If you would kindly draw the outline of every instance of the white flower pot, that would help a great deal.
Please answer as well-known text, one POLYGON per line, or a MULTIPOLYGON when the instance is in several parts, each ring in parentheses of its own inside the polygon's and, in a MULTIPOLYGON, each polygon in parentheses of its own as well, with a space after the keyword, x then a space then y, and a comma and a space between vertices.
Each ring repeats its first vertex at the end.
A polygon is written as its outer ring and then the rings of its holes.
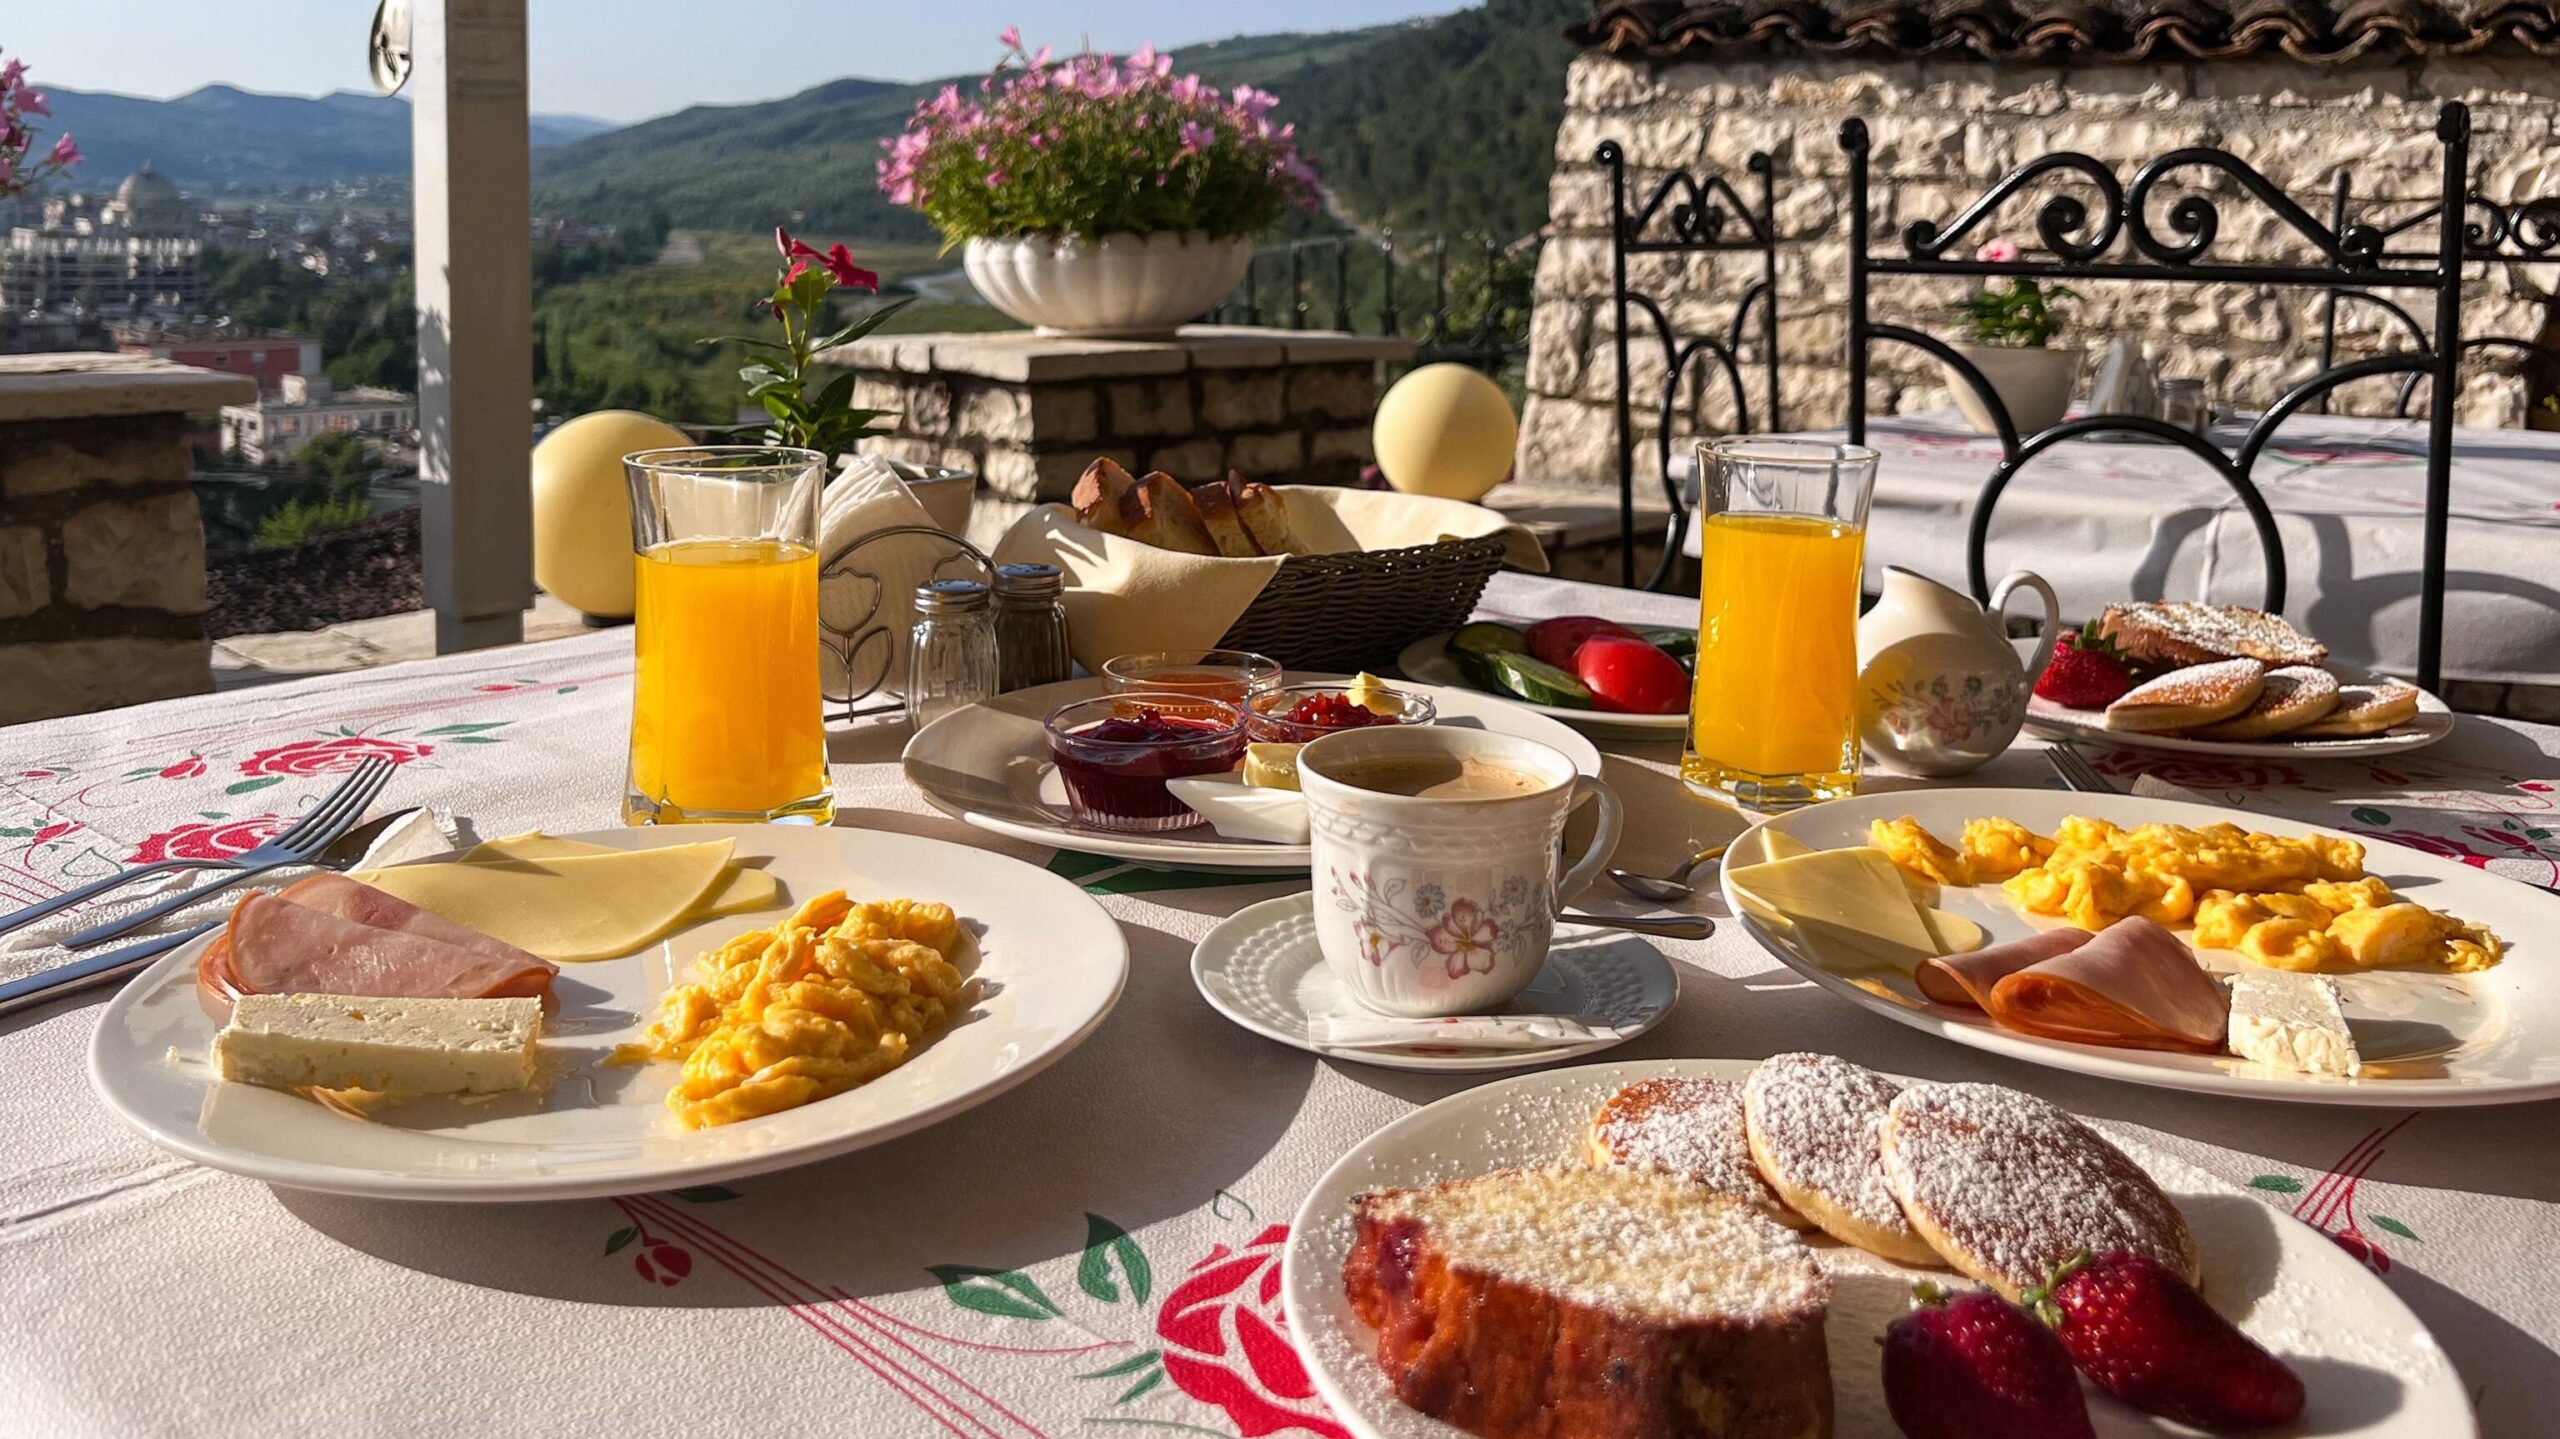
POLYGON ((969 240, 963 253, 964 271, 980 295, 1006 314, 1047 334, 1113 338, 1159 338, 1217 305, 1239 284, 1253 255, 1250 238, 1213 239, 1203 231, 1147 234, 1117 233, 1095 239, 1026 237, 969 240))
MULTIPOLYGON (((2083 356, 2077 347, 2022 347, 1958 345, 1954 349, 1981 371, 2007 410, 2021 439, 2060 422, 2066 413, 2083 356)), ((1997 434, 1992 411, 1955 369, 1941 365, 1961 413, 1978 434, 1997 434)))

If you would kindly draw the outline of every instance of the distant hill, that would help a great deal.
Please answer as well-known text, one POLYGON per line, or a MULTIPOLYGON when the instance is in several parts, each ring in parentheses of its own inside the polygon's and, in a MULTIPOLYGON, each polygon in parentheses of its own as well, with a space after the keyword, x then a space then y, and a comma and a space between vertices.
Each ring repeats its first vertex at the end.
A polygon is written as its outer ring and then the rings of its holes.
MULTIPOLYGON (((192 192, 329 183, 408 173, 411 167, 411 117, 406 101, 344 91, 315 98, 258 94, 227 85, 210 85, 168 101, 46 86, 55 117, 46 123, 46 134, 71 133, 88 159, 73 175, 84 186, 108 186, 147 162, 192 192)), ((530 126, 536 147, 588 139, 613 129, 608 121, 568 115, 532 117, 530 126)))

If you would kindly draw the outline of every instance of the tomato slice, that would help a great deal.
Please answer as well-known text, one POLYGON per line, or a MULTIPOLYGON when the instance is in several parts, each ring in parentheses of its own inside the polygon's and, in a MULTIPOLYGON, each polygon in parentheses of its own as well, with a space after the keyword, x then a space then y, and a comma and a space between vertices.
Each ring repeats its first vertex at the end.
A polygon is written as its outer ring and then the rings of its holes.
POLYGON ((1666 652, 1638 638, 1600 634, 1588 639, 1581 644, 1575 663, 1576 676, 1592 694, 1599 709, 1634 714, 1675 714, 1687 707, 1690 683, 1689 674, 1666 652))
POLYGON ((1597 635, 1636 638, 1633 631, 1615 622, 1597 616, 1577 615, 1553 618, 1536 623, 1527 630, 1526 638, 1530 653, 1541 661, 1569 671, 1574 669, 1578 653, 1585 642, 1597 635))

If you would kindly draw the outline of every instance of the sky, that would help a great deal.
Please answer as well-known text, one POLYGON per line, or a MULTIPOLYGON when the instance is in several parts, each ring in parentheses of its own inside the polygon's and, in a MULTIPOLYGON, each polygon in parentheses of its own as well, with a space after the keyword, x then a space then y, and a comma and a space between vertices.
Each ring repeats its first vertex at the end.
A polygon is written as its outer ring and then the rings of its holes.
MULTIPOLYGON (((530 108, 631 122, 691 105, 770 99, 849 75, 908 80, 983 70, 998 57, 994 36, 1009 23, 1021 25, 1028 43, 1126 52, 1149 40, 1178 54, 1182 44, 1243 34, 1341 29, 1469 8, 1468 0, 914 0, 890 4, 819 0, 756 6, 729 0, 529 0, 530 108)), ((0 9, 0 50, 26 61, 35 83, 165 98, 219 81, 256 91, 306 95, 371 88, 365 58, 374 0, 124 0, 60 3, 8 0, 0 9)))

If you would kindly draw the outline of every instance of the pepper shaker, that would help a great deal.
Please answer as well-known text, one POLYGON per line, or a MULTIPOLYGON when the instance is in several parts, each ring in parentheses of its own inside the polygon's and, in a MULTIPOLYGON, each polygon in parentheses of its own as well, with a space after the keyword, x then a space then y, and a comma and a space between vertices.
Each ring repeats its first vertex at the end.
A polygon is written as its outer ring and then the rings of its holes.
POLYGON ((994 587, 999 693, 1066 680, 1072 674, 1061 569, 1043 562, 1004 565, 996 568, 994 587))
POLYGON ((905 700, 909 725, 918 729, 947 712, 991 699, 997 692, 997 646, 988 586, 973 580, 948 579, 920 585, 915 592, 916 622, 911 632, 905 700))

